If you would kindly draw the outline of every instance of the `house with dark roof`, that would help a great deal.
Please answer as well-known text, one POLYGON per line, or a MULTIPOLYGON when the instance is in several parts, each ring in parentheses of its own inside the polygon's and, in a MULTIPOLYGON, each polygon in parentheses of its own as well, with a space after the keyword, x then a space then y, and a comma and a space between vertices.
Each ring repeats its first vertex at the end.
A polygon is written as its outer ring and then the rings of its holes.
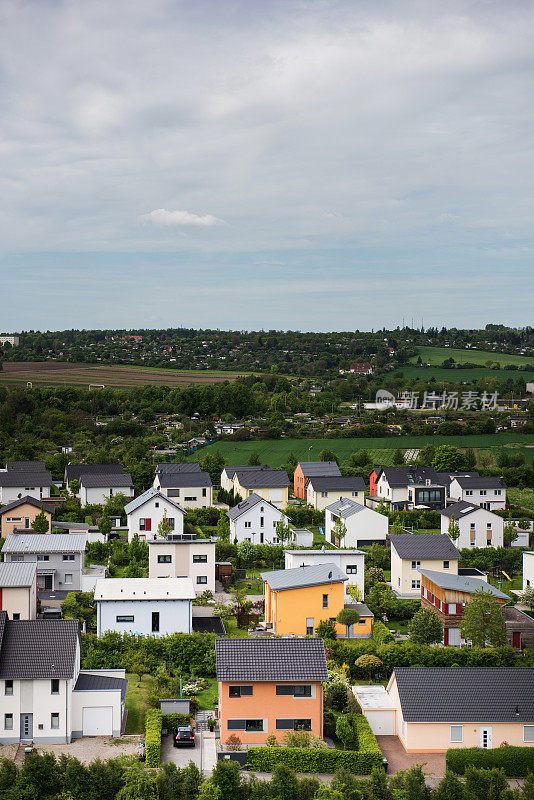
POLYGON ((80 492, 79 494, 82 507, 92 504, 104 504, 112 497, 117 494, 122 494, 129 498, 133 498, 134 494, 134 489, 132 477, 129 473, 119 472, 103 472, 99 473, 83 473, 80 478, 80 492))
POLYGON ((244 471, 263 471, 273 469, 268 465, 256 465, 252 466, 248 465, 226 465, 221 472, 221 488, 229 492, 234 489, 234 477, 237 471, 243 472, 244 471))
POLYGON ((209 472, 195 471, 169 471, 157 472, 153 483, 153 487, 168 498, 179 504, 184 509, 206 508, 213 505, 213 487, 209 472))
POLYGON ((215 643, 217 679, 219 691, 218 710, 221 740, 226 741, 229 736, 236 735, 244 745, 263 745, 269 735, 274 735, 280 742, 290 730, 305 730, 323 739, 323 684, 328 678, 324 645, 321 638, 261 638, 255 639, 217 639, 215 643))
POLYGON ((202 472, 198 462, 164 462, 156 464, 156 473, 166 473, 189 472, 202 472))
POLYGON ((458 538, 453 541, 459 549, 475 547, 479 548, 494 547, 503 547, 504 520, 501 516, 497 515, 475 503, 460 500, 441 510, 440 515, 441 532, 448 535, 451 524, 458 527, 458 538))
POLYGON ((401 597, 419 597, 421 593, 421 579, 420 570, 425 569, 457 575, 460 553, 446 534, 394 534, 389 537, 391 546, 391 585, 394 592, 401 597))
MULTIPOLYGON (((0 472, 0 503, 7 505, 24 497, 30 496, 35 499, 40 500, 48 498, 53 484, 51 473, 43 469, 37 469, 33 467, 31 470, 20 467, 0 472)), ((28 462, 32 464, 36 463, 41 464, 45 462, 28 462)), ((19 464, 24 464, 24 462, 9 462, 19 464)))
POLYGON ((173 499, 169 498, 159 490, 152 487, 125 505, 125 512, 127 516, 128 542, 131 542, 135 535, 144 540, 158 533, 159 526, 164 522, 168 533, 182 534, 185 511, 179 503, 173 499))
POLYGON ((49 523, 49 532, 51 529, 53 507, 34 497, 27 495, 11 502, 0 508, 0 518, 1 534, 2 538, 6 538, 16 530, 21 531, 19 529, 32 530, 34 521, 36 516, 43 512, 49 523))
POLYGON ((294 473, 293 488, 294 495, 302 500, 306 500, 306 489, 308 481, 311 477, 332 477, 341 475, 337 462, 333 461, 319 461, 317 462, 298 462, 297 466, 294 473))
POLYGON ((73 480, 80 481, 83 475, 123 474, 124 470, 122 464, 113 463, 115 464, 68 464, 65 468, 64 481, 67 487, 73 480))
POLYGON ((363 505, 365 504, 365 495, 366 487, 363 478, 356 476, 311 476, 308 480, 306 486, 306 502, 314 508, 318 510, 323 510, 329 505, 337 500, 350 499, 363 505))
POLYGON ((244 499, 254 493, 281 509, 287 506, 289 498, 289 487, 290 483, 286 470, 261 469, 255 470, 237 468, 234 474, 233 479, 234 495, 239 495, 244 499))
POLYGON ((2 712, 0 718, 0 744, 21 743, 27 744, 68 743, 74 738, 100 735, 120 737, 125 719, 125 699, 128 682, 124 670, 80 670, 80 640, 78 620, 8 620, 6 611, 0 611, 0 695, 2 699, 2 712))
POLYGON ((402 668, 396 667, 386 687, 394 706, 396 735, 407 752, 444 752, 449 749, 477 747, 491 749, 506 744, 524 747, 534 747, 534 668, 402 668))
POLYGON ((35 619, 37 610, 37 585, 36 574, 37 562, 20 563, 0 562, 0 611, 5 611, 10 619, 19 620, 35 619))
POLYGON ((369 546, 374 543, 385 544, 389 527, 388 517, 350 498, 346 498, 337 500, 325 507, 325 540, 337 546, 357 548, 364 546, 369 546), (339 520, 344 526, 346 530, 345 535, 341 541, 337 540, 334 529, 339 520))
POLYGON ((451 481, 449 489, 449 497, 457 501, 461 500, 478 505, 489 510, 505 509, 506 505, 506 485, 502 477, 488 477, 457 476, 451 481))
POLYGON ((382 501, 391 508, 396 510, 401 509, 424 508, 439 509, 445 506, 447 491, 445 484, 433 468, 410 465, 395 467, 381 467, 372 471, 370 481, 370 494, 375 504, 382 501))
POLYGON ((289 521, 286 515, 277 507, 253 492, 241 502, 226 512, 230 525, 230 541, 236 544, 246 541, 256 544, 279 544, 276 529, 278 524, 281 520, 286 527, 289 521))

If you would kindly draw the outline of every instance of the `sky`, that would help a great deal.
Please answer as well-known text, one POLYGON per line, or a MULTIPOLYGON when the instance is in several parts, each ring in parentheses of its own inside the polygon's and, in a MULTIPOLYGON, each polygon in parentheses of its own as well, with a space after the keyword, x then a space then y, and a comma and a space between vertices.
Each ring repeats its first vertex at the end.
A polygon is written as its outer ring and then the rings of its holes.
POLYGON ((0 267, 2 303, 0 328, 9 333, 28 329, 201 327, 233 329, 368 330, 414 321, 429 326, 481 327, 490 322, 521 326, 531 324, 534 281, 534 2, 511 0, 173 0, 1 0, 0 7, 0 267))

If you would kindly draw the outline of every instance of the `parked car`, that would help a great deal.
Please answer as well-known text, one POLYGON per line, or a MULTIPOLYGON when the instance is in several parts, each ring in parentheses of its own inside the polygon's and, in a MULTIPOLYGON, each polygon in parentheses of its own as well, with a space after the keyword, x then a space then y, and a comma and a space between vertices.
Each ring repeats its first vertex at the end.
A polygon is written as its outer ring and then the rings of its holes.
POLYGON ((174 747, 188 746, 193 747, 195 746, 195 737, 191 726, 173 727, 173 743, 174 747))

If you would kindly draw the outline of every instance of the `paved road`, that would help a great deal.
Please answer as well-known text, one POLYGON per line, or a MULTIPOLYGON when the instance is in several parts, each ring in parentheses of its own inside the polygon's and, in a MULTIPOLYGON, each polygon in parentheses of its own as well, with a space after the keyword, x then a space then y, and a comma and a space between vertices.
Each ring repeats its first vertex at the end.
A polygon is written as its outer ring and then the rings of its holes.
MULTIPOLYGON (((178 768, 186 767, 192 760, 200 769, 200 734, 197 730, 195 737, 196 740, 194 748, 184 747, 177 748, 173 747, 172 735, 165 736, 162 741, 162 747, 161 758, 162 762, 174 762, 178 768)), ((210 776, 216 764, 216 751, 215 734, 205 730, 202 734, 202 769, 203 773, 206 777, 210 776)))

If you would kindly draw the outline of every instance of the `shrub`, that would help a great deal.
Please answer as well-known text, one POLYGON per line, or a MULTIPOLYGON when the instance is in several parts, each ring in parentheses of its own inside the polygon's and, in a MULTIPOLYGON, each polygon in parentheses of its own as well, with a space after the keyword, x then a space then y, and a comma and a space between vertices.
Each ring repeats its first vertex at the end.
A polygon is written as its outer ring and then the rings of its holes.
POLYGON ((376 620, 373 625, 372 632, 372 637, 375 642, 379 645, 386 644, 394 641, 394 636, 384 623, 379 620, 376 620))
POLYGON ((534 772, 534 748, 504 745, 494 749, 486 749, 477 747, 467 748, 449 749, 446 754, 446 761, 449 769, 458 774, 464 774, 467 768, 472 767, 487 769, 497 768, 502 769, 508 777, 525 777, 529 771, 534 772))
POLYGON ((272 772, 278 764, 283 764, 298 772, 333 773, 341 768, 347 769, 354 774, 370 774, 374 767, 382 766, 382 752, 347 751, 328 749, 276 747, 254 747, 248 749, 247 765, 249 769, 259 771, 272 772))
POLYGON ((191 724, 191 716, 187 714, 175 713, 162 714, 162 726, 168 730, 176 726, 186 726, 191 724))
POLYGON ((225 743, 226 745, 226 749, 230 751, 240 751, 242 742, 240 738, 235 734, 231 734, 227 739, 225 743))
POLYGON ((152 709, 146 712, 145 723, 145 739, 146 765, 149 767, 158 767, 160 763, 161 751, 162 711, 152 709))

